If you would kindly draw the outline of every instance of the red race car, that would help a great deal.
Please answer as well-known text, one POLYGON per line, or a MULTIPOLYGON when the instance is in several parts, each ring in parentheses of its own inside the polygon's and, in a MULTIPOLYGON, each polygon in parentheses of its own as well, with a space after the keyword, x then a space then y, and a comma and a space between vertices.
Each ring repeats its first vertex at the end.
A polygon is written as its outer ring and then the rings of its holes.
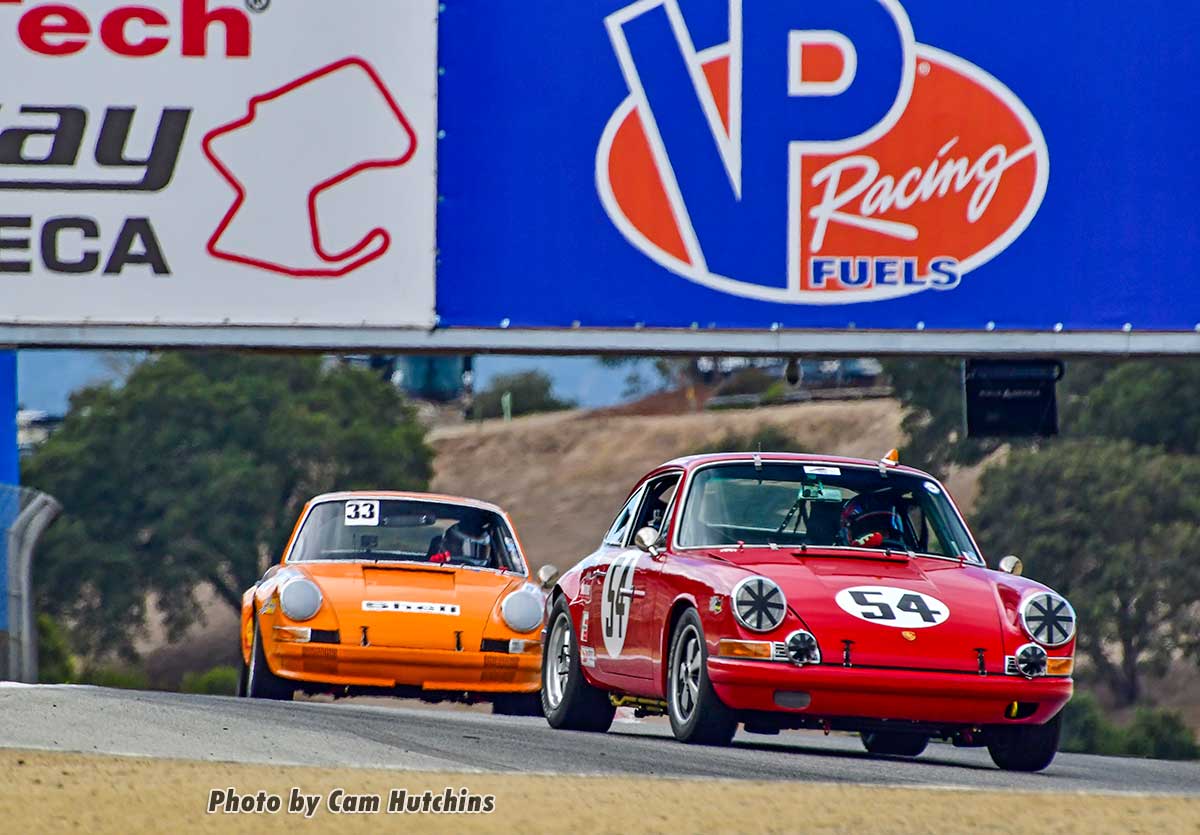
POLYGON ((746 453, 696 456, 665 463, 639 481, 595 552, 563 575, 548 598, 541 700, 552 727, 605 732, 617 706, 631 706, 641 715, 667 713, 675 736, 683 742, 728 745, 741 722, 748 732, 772 734, 796 728, 858 731, 868 752, 916 757, 934 737, 962 746, 986 746, 996 764, 1005 769, 1036 772, 1050 764, 1058 748, 1061 709, 1072 695, 1076 616, 1063 596, 1020 575, 1020 560, 1006 556, 997 570, 989 567, 946 489, 927 473, 897 464, 894 452, 877 461, 786 454, 746 453))

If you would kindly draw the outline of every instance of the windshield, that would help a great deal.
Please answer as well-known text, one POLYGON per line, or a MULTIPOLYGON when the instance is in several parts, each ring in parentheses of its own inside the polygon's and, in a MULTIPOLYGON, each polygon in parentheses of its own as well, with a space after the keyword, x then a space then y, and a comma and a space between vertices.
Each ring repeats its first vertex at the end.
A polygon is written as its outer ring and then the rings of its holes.
POLYGON ((348 499, 320 503, 310 510, 288 558, 289 562, 324 560, 362 560, 422 562, 524 572, 515 540, 505 520, 499 514, 469 506, 404 499, 348 499))
POLYGON ((694 475, 682 514, 678 538, 679 547, 705 547, 744 544, 748 546, 799 546, 883 548, 978 560, 965 527, 939 486, 928 478, 892 471, 884 475, 876 468, 773 462, 763 462, 759 468, 749 461, 706 467, 694 475))

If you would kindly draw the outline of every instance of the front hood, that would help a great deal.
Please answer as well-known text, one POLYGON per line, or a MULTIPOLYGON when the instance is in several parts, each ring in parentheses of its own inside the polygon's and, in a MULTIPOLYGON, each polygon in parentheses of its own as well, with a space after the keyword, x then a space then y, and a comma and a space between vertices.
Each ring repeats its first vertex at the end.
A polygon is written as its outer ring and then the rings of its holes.
POLYGON ((968 672, 979 672, 979 649, 983 650, 988 673, 1004 673, 1005 633, 999 596, 986 568, 927 558, 892 560, 831 556, 774 554, 760 562, 738 560, 742 567, 774 579, 782 587, 790 606, 818 639, 825 663, 842 663, 848 644, 851 665, 895 667, 968 672))
POLYGON ((369 644, 377 646, 450 650, 461 649, 478 651, 484 629, 503 594, 510 588, 518 588, 526 579, 512 574, 427 564, 331 562, 292 564, 321 586, 326 604, 332 607, 336 615, 342 643, 362 644, 364 626, 369 644))

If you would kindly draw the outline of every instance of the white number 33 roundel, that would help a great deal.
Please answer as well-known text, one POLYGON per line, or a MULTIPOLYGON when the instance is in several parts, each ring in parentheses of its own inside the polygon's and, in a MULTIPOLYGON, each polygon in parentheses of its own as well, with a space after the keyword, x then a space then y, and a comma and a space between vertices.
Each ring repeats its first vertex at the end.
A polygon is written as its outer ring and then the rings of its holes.
POLYGON ((839 591, 835 599, 839 607, 848 613, 863 620, 887 626, 909 629, 936 626, 949 618, 949 607, 937 598, 910 590, 884 586, 857 586, 839 591))

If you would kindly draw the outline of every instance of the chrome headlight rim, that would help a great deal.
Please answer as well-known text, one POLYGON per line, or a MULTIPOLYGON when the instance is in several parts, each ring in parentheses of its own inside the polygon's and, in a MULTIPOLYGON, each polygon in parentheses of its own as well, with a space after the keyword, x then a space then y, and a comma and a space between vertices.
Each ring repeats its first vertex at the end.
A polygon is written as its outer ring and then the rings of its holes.
POLYGON ((291 620, 299 622, 310 620, 316 616, 323 605, 323 594, 319 585, 308 577, 300 576, 290 578, 280 585, 278 593, 280 609, 285 616, 291 620), (315 593, 315 603, 309 613, 306 609, 296 608, 300 603, 294 600, 289 607, 288 589, 298 589, 302 587, 310 587, 315 593))
POLYGON ((1044 590, 1027 595, 1021 602, 1019 608, 1019 616, 1023 630, 1033 641, 1044 647, 1057 648, 1069 643, 1076 636, 1077 617, 1073 608, 1067 599, 1054 591, 1044 590), (1065 629, 1061 624, 1061 616, 1064 612, 1069 616, 1070 628, 1065 630, 1066 636, 1059 640, 1045 640, 1037 634, 1044 630, 1052 639, 1057 630, 1065 629), (1035 602, 1048 599, 1052 603, 1060 602, 1064 605, 1056 609, 1051 606, 1041 607, 1038 611, 1030 612, 1035 602), (1030 624, 1031 614, 1034 621, 1040 621, 1036 626, 1030 624))
POLYGON ((1045 649, 1041 644, 1034 642, 1028 642, 1017 648, 1013 657, 1019 674, 1028 679, 1042 677, 1047 674, 1049 657, 1045 649), (1033 672, 1026 672, 1022 667, 1022 656, 1027 652, 1032 652, 1036 655, 1040 655, 1040 668, 1033 672))
POLYGON ((819 642, 811 632, 805 629, 798 629, 788 635, 784 642, 789 662, 796 666, 820 665, 822 658, 819 642), (811 639, 811 647, 808 651, 805 659, 797 660, 799 646, 793 647, 794 640, 798 644, 805 643, 805 638, 811 639))
POLYGON ((788 609, 786 597, 781 587, 771 578, 761 575, 752 575, 741 580, 734 587, 730 595, 731 606, 735 620, 745 629, 758 633, 768 633, 780 627, 786 618, 788 609), (758 601, 762 601, 761 605, 756 605, 755 600, 742 601, 742 594, 753 584, 757 584, 755 595, 758 601), (778 615, 773 621, 763 619, 776 610, 774 603, 778 602, 778 615), (743 611, 744 607, 750 609, 749 615, 743 611))
POLYGON ((527 634, 539 629, 542 625, 545 605, 542 594, 527 584, 506 595, 502 601, 500 607, 501 618, 505 625, 514 631, 523 634, 527 634), (529 600, 528 610, 524 612, 517 611, 517 607, 522 605, 521 600, 529 600))

